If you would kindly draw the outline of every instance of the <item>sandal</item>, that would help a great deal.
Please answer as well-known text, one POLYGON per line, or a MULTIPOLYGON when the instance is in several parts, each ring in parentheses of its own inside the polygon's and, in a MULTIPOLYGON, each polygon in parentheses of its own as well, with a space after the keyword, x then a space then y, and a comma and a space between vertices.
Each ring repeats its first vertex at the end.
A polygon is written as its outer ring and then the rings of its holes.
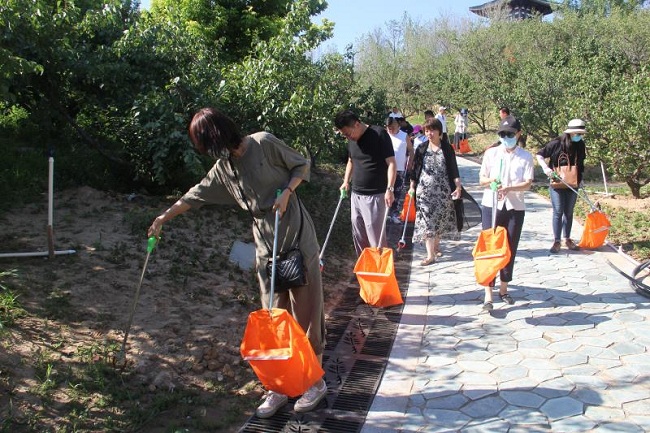
POLYGON ((514 299, 507 293, 503 294, 501 294, 499 295, 502 301, 510 305, 513 305, 514 303, 514 299))
POLYGON ((434 256, 433 258, 428 258, 421 261, 420 264, 422 266, 427 266, 431 264, 435 263, 436 260, 434 256))
POLYGON ((485 312, 491 312, 493 309, 493 303, 490 301, 483 303, 482 311, 485 312))

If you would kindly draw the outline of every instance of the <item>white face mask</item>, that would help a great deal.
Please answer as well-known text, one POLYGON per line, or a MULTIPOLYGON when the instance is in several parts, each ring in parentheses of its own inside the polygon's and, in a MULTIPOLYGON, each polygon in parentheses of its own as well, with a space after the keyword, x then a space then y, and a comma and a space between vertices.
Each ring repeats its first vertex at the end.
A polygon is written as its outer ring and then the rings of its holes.
POLYGON ((514 137, 506 137, 500 138, 500 142, 508 149, 510 149, 514 148, 517 144, 517 138, 516 136, 514 137))

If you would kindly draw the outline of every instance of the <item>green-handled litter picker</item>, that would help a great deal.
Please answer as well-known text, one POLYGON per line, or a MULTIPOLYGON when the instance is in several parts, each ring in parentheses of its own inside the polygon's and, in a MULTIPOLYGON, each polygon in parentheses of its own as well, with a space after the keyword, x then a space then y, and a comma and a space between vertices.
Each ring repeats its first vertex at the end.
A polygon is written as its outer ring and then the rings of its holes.
POLYGON ((136 289, 135 295, 129 316, 121 349, 117 357, 117 362, 126 366, 126 345, 133 319, 136 308, 139 300, 140 291, 143 281, 149 259, 152 252, 159 241, 159 237, 153 236, 148 238, 147 247, 147 252, 139 282, 136 289))

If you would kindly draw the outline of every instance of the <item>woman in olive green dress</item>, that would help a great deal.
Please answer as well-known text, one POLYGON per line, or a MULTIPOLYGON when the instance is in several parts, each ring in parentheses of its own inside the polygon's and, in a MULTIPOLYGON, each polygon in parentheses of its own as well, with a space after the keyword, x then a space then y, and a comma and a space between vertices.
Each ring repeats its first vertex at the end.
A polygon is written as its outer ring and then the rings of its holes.
MULTIPOLYGON (((254 218, 253 232, 256 246, 256 264, 262 307, 269 308, 270 278, 266 270, 266 264, 271 256, 274 236, 275 212, 278 208, 282 216, 278 231, 278 251, 285 252, 296 245, 302 252, 308 284, 280 293, 274 293, 273 307, 287 309, 304 330, 316 354, 321 362, 325 341, 325 330, 322 281, 319 265, 319 248, 313 222, 308 212, 296 196, 295 189, 304 181, 310 181, 310 161, 269 133, 263 132, 242 136, 234 122, 227 116, 215 108, 204 108, 195 114, 189 129, 189 136, 197 151, 215 158, 216 162, 201 182, 194 186, 173 205, 154 220, 148 232, 149 236, 158 235, 164 223, 192 208, 197 208, 205 204, 236 205, 251 212, 254 218), (280 195, 276 196, 277 189, 283 190, 280 195)), ((321 378, 293 405, 296 412, 305 412, 314 409, 325 395, 327 390, 325 382, 321 378)), ((289 401, 287 396, 270 391, 256 412, 257 417, 266 418, 272 416, 289 401)))

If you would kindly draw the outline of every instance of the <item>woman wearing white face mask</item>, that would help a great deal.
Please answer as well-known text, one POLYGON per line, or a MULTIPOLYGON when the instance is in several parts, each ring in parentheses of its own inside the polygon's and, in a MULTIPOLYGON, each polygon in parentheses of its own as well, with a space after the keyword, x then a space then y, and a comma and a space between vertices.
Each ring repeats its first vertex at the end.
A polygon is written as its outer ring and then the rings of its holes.
MULTIPOLYGON (((492 213, 494 191, 491 186, 495 187, 497 195, 496 225, 506 228, 511 257, 506 267, 501 270, 499 275, 500 283, 499 294, 502 301, 510 305, 514 304, 514 300, 508 292, 508 284, 512 279, 515 258, 524 220, 525 212, 524 192, 530 189, 533 179, 533 157, 529 152, 516 145, 521 133, 521 126, 519 121, 512 116, 508 116, 501 120, 498 130, 500 145, 487 149, 484 155, 480 171, 480 185, 486 187, 481 204, 482 208, 482 225, 484 230, 492 227, 492 213)), ((484 311, 490 311, 493 307, 492 289, 494 281, 485 290, 484 311)))
MULTIPOLYGON (((575 184, 570 186, 577 188, 581 183, 584 170, 584 161, 586 157, 586 149, 583 137, 586 132, 584 120, 579 119, 573 119, 569 123, 567 128, 562 135, 549 142, 536 155, 536 159, 546 175, 553 179, 555 169, 559 167, 573 169, 575 176, 575 184), (546 159, 550 160, 548 165, 546 159)), ((550 196, 553 209, 552 225, 554 237, 554 242, 550 250, 554 254, 559 252, 561 247, 561 236, 563 231, 566 247, 571 250, 578 250, 579 248, 571 238, 571 233, 574 208, 577 196, 570 188, 564 188, 563 182, 554 182, 549 188, 550 196)))

